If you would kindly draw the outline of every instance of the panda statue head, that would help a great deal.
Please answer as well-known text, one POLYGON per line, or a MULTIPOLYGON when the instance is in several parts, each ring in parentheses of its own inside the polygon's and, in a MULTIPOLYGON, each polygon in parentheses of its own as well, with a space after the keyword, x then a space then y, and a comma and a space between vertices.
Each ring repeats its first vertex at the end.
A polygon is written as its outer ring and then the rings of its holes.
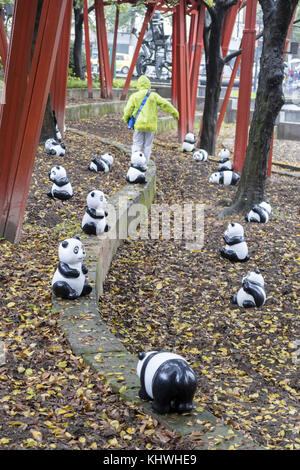
POLYGON ((101 159, 105 161, 105 163, 106 163, 110 166, 112 165, 114 160, 112 155, 110 154, 112 153, 106 153, 102 155, 101 154, 101 159))
POLYGON ((224 237, 228 238, 226 239, 231 239, 237 237, 244 237, 244 229, 242 225, 238 223, 230 222, 232 223, 228 224, 227 228, 224 233, 224 237))
POLYGON ((209 182, 214 184, 219 183, 220 178, 220 174, 217 172, 213 173, 212 173, 209 178, 209 182))
POLYGON ((269 202, 268 201, 264 201, 262 202, 258 205, 268 213, 269 216, 271 213, 271 206, 269 202))
POLYGON ((67 177, 67 174, 65 168, 62 166, 57 165, 57 166, 52 167, 50 171, 49 172, 49 179, 53 182, 58 181, 67 177))
POLYGON ((69 265, 73 265, 79 263, 81 263, 86 256, 86 253, 83 245, 78 236, 74 236, 76 237, 66 239, 60 243, 58 251, 58 256, 60 261, 69 265))
POLYGON ((193 159, 196 161, 207 161, 208 159, 208 153, 207 151, 203 149, 200 149, 193 153, 193 159))
POLYGON ((228 149, 227 148, 223 148, 219 153, 218 156, 220 160, 221 161, 226 159, 226 160, 230 158, 230 153, 228 149))
POLYGON ((87 205, 89 208, 96 209, 100 207, 103 207, 107 202, 106 198, 103 192, 100 190, 94 189, 96 190, 92 190, 88 195, 86 199, 87 205))
POLYGON ((132 153, 131 158, 131 164, 137 166, 144 167, 147 165, 146 158, 143 152, 139 151, 136 151, 132 153))
POLYGON ((242 279, 242 283, 243 285, 245 281, 248 281, 252 283, 253 284, 257 285, 262 288, 264 288, 264 279, 259 270, 257 269, 255 270, 250 272, 242 279))

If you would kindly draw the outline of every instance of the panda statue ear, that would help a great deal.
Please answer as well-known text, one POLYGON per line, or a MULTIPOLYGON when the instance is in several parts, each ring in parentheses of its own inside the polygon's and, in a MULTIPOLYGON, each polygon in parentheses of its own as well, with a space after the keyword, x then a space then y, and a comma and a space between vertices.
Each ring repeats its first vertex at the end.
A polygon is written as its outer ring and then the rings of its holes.
POLYGON ((68 242, 66 240, 62 242, 62 247, 65 248, 68 246, 68 242))
POLYGON ((143 360, 145 358, 146 354, 145 352, 139 352, 138 354, 138 358, 139 360, 143 360))
POLYGON ((80 239, 79 235, 74 235, 76 236, 72 237, 78 240, 80 240, 80 239))
POLYGON ((260 270, 258 269, 256 269, 255 272, 256 274, 260 274, 260 270))

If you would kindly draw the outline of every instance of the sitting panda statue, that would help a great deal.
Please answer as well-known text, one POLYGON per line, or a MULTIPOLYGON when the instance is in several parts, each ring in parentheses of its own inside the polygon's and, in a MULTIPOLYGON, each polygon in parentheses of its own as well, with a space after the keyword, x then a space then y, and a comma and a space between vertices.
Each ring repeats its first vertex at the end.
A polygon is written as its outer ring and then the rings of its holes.
POLYGON ((134 151, 131 157, 131 165, 129 169, 128 170, 126 177, 127 182, 132 183, 138 183, 142 184, 146 183, 146 178, 145 174, 147 170, 147 166, 146 159, 143 152, 138 151, 134 151))
POLYGON ((224 233, 223 237, 226 244, 225 248, 222 248, 220 251, 221 256, 233 262, 243 262, 249 260, 247 244, 244 237, 244 230, 241 224, 231 222, 224 233))
POLYGON ((184 139, 184 141, 182 145, 182 151, 185 152, 193 152, 195 149, 195 144, 197 139, 195 135, 192 133, 187 133, 184 139))
POLYGON ((64 167, 58 165, 53 167, 52 167, 49 173, 49 178, 53 183, 51 190, 47 193, 48 197, 53 199, 66 200, 70 199, 73 195, 73 190, 71 185, 67 177, 66 171, 64 167))
POLYGON ((109 153, 105 153, 99 157, 95 157, 90 164, 88 168, 92 171, 97 172, 104 172, 106 173, 110 171, 112 165, 114 160, 112 155, 109 153))
POLYGON ((260 307, 264 305, 266 300, 266 296, 264 286, 264 280, 258 269, 249 273, 243 278, 242 282, 242 286, 238 293, 231 296, 231 303, 246 308, 256 307, 260 307))
POLYGON ((269 219, 269 217, 271 213, 271 206, 268 201, 264 201, 259 204, 254 205, 252 209, 250 211, 245 217, 245 219, 249 222, 267 223, 269 219))
POLYGON ((153 351, 145 353, 141 351, 138 356, 137 373, 140 379, 141 387, 139 391, 139 397, 144 400, 152 400, 152 408, 159 414, 167 413, 172 411, 181 412, 188 412, 192 410, 193 406, 193 399, 197 386, 195 374, 186 361, 179 355, 166 351, 153 351))
POLYGON ((209 180, 210 183, 218 184, 231 185, 236 185, 238 182, 240 178, 239 174, 232 171, 227 170, 225 171, 219 171, 214 173, 210 175, 209 180))
POLYGON ((85 276, 89 270, 82 262, 86 255, 84 247, 77 235, 73 238, 69 238, 60 243, 58 251, 59 263, 52 279, 52 288, 55 295, 64 299, 73 300, 81 296, 89 295, 92 290, 92 288, 85 276))
POLYGON ((109 213, 105 210, 105 206, 107 202, 103 192, 99 190, 92 190, 88 195, 86 199, 87 205, 86 211, 83 217, 81 227, 84 232, 89 235, 98 235, 102 233, 107 232, 109 228, 106 219, 109 213))
POLYGON ((228 149, 224 148, 219 152, 218 156, 219 158, 219 164, 218 171, 221 171, 232 170, 232 164, 230 160, 230 153, 228 149))
POLYGON ((193 155, 193 159, 196 161, 207 161, 208 159, 208 153, 207 151, 203 149, 196 150, 193 155))
POLYGON ((55 139, 51 138, 49 139, 47 139, 45 143, 45 152, 48 154, 59 156, 64 156, 65 154, 65 144, 61 142, 57 142, 55 139))

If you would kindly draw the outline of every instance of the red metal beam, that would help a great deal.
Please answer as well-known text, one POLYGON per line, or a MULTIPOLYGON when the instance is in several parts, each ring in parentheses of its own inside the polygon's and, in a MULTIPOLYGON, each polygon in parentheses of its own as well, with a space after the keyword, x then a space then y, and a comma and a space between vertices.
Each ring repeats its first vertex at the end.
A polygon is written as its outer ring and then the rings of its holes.
POLYGON ((8 42, 4 25, 4 23, 2 15, 2 10, 0 7, 0 56, 2 60, 2 63, 4 71, 5 71, 7 59, 8 51, 8 42))
POLYGON ((60 46, 57 53, 56 61, 50 91, 52 101, 52 105, 56 116, 59 129, 62 135, 64 133, 66 101, 67 95, 67 85, 69 65, 70 43, 70 37, 72 14, 72 8, 73 4, 72 0, 68 0, 67 6, 63 23, 63 27, 61 35, 60 46))
POLYGON ((240 172, 242 171, 248 140, 248 136, 250 116, 251 93, 252 87, 252 72, 254 59, 256 38, 256 31, 255 27, 256 23, 256 16, 257 0, 253 0, 252 2, 247 2, 246 10, 245 27, 243 34, 242 43, 243 48, 242 53, 240 73, 240 81, 238 103, 236 126, 235 144, 233 164, 235 171, 240 172))
POLYGON ((38 0, 16 0, 15 2, 10 44, 9 49, 7 66, 5 72, 6 94, 6 102, 1 108, 0 143, 0 236, 4 236, 8 210, 19 156, 16 151, 16 138, 24 125, 22 121, 22 111, 25 99, 28 74, 30 63, 30 57, 34 28, 36 12, 38 0))
POLYGON ((178 137, 181 142, 183 141, 188 129, 188 107, 187 98, 188 74, 186 56, 186 40, 185 17, 186 5, 185 0, 180 0, 178 5, 176 7, 177 35, 176 51, 177 59, 177 66, 176 70, 177 76, 177 86, 178 108, 179 113, 178 126, 178 137))
POLYGON ((196 109, 199 74, 200 66, 202 57, 203 47, 203 33, 205 13, 205 5, 201 4, 199 8, 197 26, 197 32, 194 59, 192 67, 192 71, 190 77, 191 99, 191 114, 193 122, 194 123, 196 109))
POLYGON ((243 4, 244 0, 239 0, 237 4, 232 6, 227 12, 224 21, 222 32, 222 39, 221 43, 223 58, 224 56, 225 58, 228 53, 230 43, 234 26, 236 19, 236 17, 242 4, 243 4))
MULTIPOLYGON (((17 140, 13 157, 18 163, 15 173, 9 208, 7 212, 7 220, 4 229, 3 237, 15 242, 20 236, 21 225, 27 200, 35 156, 37 149, 44 114, 59 44, 65 13, 69 0, 62 0, 58 2, 54 0, 44 0, 29 78, 27 84, 25 98, 22 109, 21 124, 13 137, 17 140)), ((30 7, 31 15, 35 16, 32 10, 32 0, 30 0, 30 7)), ((23 28, 28 26, 23 17, 23 28)), ((19 44, 19 36, 16 40, 19 44)))
POLYGON ((84 23, 85 41, 86 61, 87 71, 88 93, 88 97, 91 98, 93 97, 93 85, 92 81, 91 60, 91 52, 90 45, 89 28, 88 13, 87 0, 83 0, 83 7, 84 23))
POLYGON ((138 58, 139 53, 144 37, 148 24, 151 19, 153 15, 155 10, 156 4, 148 4, 147 9, 142 27, 139 36, 135 49, 134 55, 133 56, 128 74, 123 88, 122 94, 120 99, 125 101, 128 91, 130 82, 132 78, 134 69, 138 58))
POLYGON ((116 5, 116 13, 114 30, 113 45, 111 61, 111 75, 112 81, 114 76, 115 60, 116 56, 117 38, 118 34, 119 18, 119 7, 120 6, 116 5))
POLYGON ((172 82, 171 86, 172 100, 172 104, 177 108, 178 104, 177 91, 177 56, 176 52, 177 36, 177 22, 176 15, 177 15, 176 11, 174 11, 172 17, 172 27, 173 25, 172 32, 172 82))
POLYGON ((112 88, 112 81, 110 65, 109 60, 109 52, 107 38, 104 10, 103 0, 95 0, 95 8, 96 22, 98 42, 101 48, 102 52, 102 56, 104 69, 104 73, 106 89, 106 95, 109 99, 113 97, 112 88))

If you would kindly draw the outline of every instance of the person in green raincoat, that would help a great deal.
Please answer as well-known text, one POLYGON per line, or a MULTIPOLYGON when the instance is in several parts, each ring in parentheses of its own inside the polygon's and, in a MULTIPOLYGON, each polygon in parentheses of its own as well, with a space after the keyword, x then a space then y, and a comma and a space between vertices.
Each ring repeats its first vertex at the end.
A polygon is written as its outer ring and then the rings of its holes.
MULTIPOLYGON (((147 163, 149 162, 154 135, 157 130, 157 121, 158 117, 157 110, 158 107, 178 120, 179 114, 176 108, 168 101, 155 92, 151 92, 138 116, 134 126, 132 153, 136 151, 142 151, 146 157, 147 163)), ((131 116, 135 116, 143 100, 147 93, 151 88, 151 82, 144 74, 138 78, 137 85, 138 91, 131 95, 125 107, 124 111, 123 120, 127 124, 131 116)))

